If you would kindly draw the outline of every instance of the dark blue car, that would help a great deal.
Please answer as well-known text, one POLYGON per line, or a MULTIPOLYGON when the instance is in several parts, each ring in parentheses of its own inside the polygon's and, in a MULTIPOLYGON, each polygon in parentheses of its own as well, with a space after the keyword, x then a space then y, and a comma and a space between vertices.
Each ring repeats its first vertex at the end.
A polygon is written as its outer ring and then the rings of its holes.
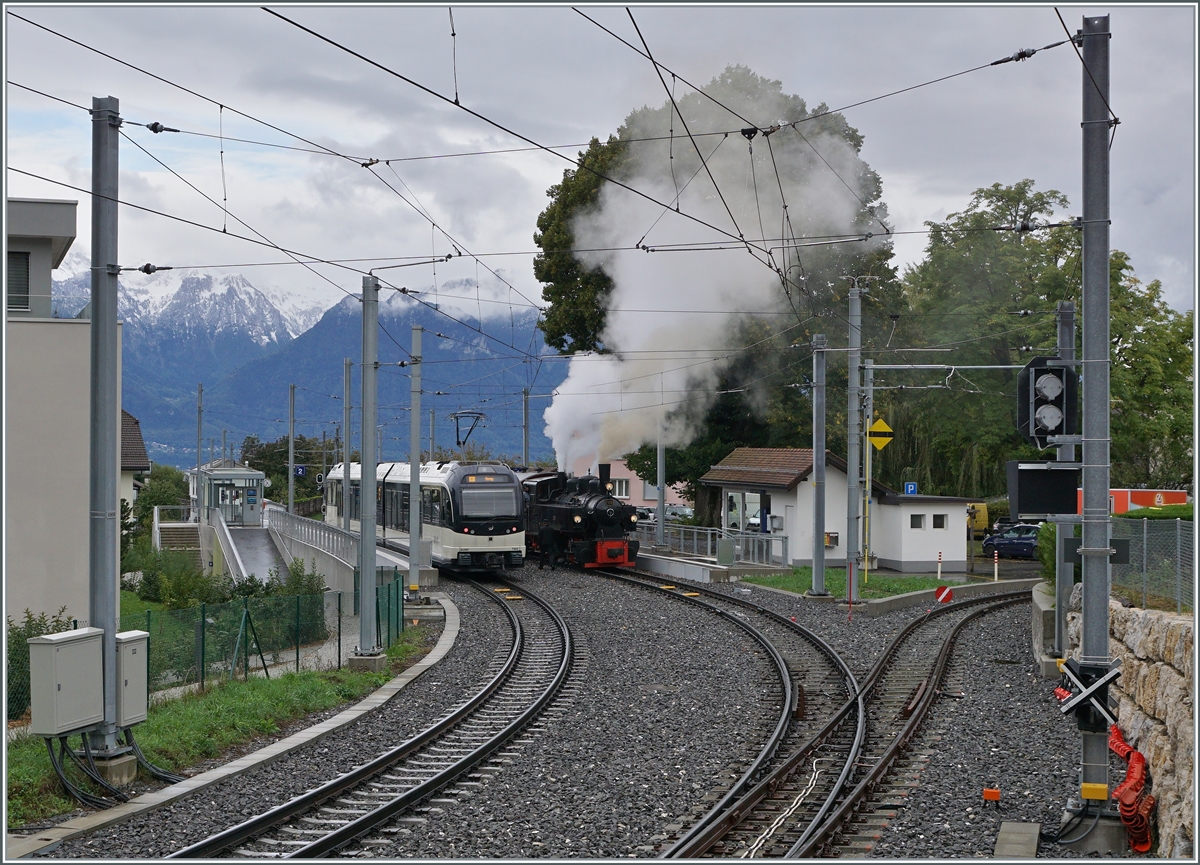
POLYGON ((984 557, 991 557, 995 551, 1004 556, 1031 558, 1036 558, 1037 539, 1040 527, 1034 524, 1016 524, 985 538, 982 545, 984 557))

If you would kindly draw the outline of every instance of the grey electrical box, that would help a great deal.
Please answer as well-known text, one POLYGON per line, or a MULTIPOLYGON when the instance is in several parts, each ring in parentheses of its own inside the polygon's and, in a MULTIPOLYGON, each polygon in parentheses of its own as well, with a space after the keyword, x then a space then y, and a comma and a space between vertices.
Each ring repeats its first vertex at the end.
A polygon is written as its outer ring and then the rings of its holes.
POLYGON ((45 737, 64 735, 100 723, 103 719, 103 702, 102 629, 87 627, 28 639, 30 656, 31 716, 30 733, 45 737))
POLYGON ((716 559, 718 565, 728 566, 733 564, 735 553, 734 539, 725 538, 717 539, 717 552, 716 559))
POLYGON ((116 722, 118 727, 125 728, 146 720, 148 707, 148 675, 147 664, 149 635, 146 631, 134 630, 116 634, 117 715, 116 722))

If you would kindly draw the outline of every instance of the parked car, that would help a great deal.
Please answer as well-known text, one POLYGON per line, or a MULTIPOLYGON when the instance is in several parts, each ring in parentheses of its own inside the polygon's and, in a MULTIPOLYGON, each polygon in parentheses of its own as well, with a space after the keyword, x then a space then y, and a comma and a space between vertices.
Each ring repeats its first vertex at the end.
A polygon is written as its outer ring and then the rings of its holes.
POLYGON ((1028 524, 1022 523, 1009 526, 1002 531, 990 535, 984 539, 982 546, 984 557, 990 557, 997 552, 1003 556, 1030 558, 1036 558, 1037 542, 1040 526, 1036 524, 1028 524))
POLYGON ((673 505, 665 505, 665 514, 667 519, 686 519, 694 516, 694 512, 693 508, 682 505, 673 505))

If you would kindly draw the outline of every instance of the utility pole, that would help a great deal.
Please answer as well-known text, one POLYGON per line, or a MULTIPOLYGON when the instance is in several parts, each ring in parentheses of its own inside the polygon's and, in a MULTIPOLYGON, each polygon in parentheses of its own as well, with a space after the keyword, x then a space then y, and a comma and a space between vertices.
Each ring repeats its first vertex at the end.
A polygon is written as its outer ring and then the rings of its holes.
MULTIPOLYGON (((864 474, 865 478, 863 498, 863 579, 865 585, 869 580, 870 560, 870 509, 873 445, 864 440, 863 446, 864 460, 864 474)), ((869 430, 873 420, 873 389, 874 361, 868 358, 864 363, 865 395, 863 419, 864 431, 869 430)))
POLYGON ((377 399, 376 384, 377 366, 378 301, 379 279, 369 275, 362 279, 362 359, 360 509, 359 519, 360 525, 358 566, 360 575, 360 638, 356 655, 377 655, 379 647, 375 618, 377 573, 376 568, 376 447, 377 399))
POLYGON ((870 277, 848 277, 852 284, 849 294, 848 414, 847 419, 847 523, 846 556, 848 601, 851 605, 858 600, 858 580, 857 569, 859 550, 859 515, 861 508, 860 471, 860 425, 861 397, 859 384, 861 335, 861 297, 867 290, 859 288, 859 281, 870 277))
POLYGON ((436 459, 435 452, 436 448, 435 443, 435 410, 430 408, 429 413, 430 443, 430 461, 436 459))
POLYGON ((227 430, 223 429, 222 432, 222 463, 223 465, 226 458, 227 438, 227 430))
POLYGON ((119 382, 117 373, 119 357, 117 318, 118 276, 118 219, 119 163, 118 132, 121 122, 117 97, 94 97, 92 101, 92 171, 90 373, 89 586, 89 626, 102 629, 103 719, 98 729, 89 733, 91 747, 101 759, 117 757, 117 727, 116 634, 118 622, 119 522, 118 478, 119 382))
POLYGON ((203 385, 199 382, 197 394, 197 447, 195 489, 195 505, 197 518, 204 505, 203 500, 203 487, 201 481, 202 449, 202 424, 203 404, 202 399, 203 385))
POLYGON ((210 468, 215 468, 215 437, 210 437, 210 461, 209 459, 210 468))
POLYGON ((321 473, 322 479, 322 490, 323 492, 324 483, 327 470, 327 462, 326 458, 327 448, 327 443, 326 430, 322 429, 322 469, 321 473))
POLYGON ((350 533, 351 474, 350 470, 351 460, 351 448, 350 444, 351 434, 351 382, 352 362, 351 358, 344 358, 344 367, 343 428, 346 434, 342 443, 343 487, 342 510, 343 530, 350 533))
POLYGON ((814 504, 813 508, 812 595, 825 596, 829 594, 825 587, 825 539, 826 468, 825 427, 826 401, 826 353, 827 341, 824 334, 816 334, 813 338, 813 482, 814 504))
POLYGON ((420 509, 421 505, 420 488, 420 467, 421 445, 420 415, 422 339, 423 328, 415 324, 412 328, 410 359, 409 363, 411 372, 410 409, 410 461, 409 496, 409 590, 414 595, 418 592, 421 561, 420 548, 421 530, 420 509))
POLYGON ((662 417, 660 416, 658 426, 657 459, 657 494, 656 517, 656 544, 661 547, 665 545, 665 458, 664 425, 662 417))
MULTIPOLYGON (((1071 594, 1073 587, 1074 565, 1064 562, 1066 535, 1074 530, 1074 523, 1057 522, 1056 527, 1055 567, 1056 571, 1055 652, 1057 657, 1065 658, 1069 647, 1067 637, 1067 616, 1071 594)), ((1065 361, 1075 361, 1075 306, 1070 301, 1060 301, 1057 307, 1057 355, 1065 361)), ((1057 461, 1075 462, 1075 446, 1069 445, 1059 445, 1057 452, 1057 461)))
MULTIPOLYGON (((1082 34, 1083 94, 1082 346, 1083 362, 1082 482, 1083 494, 1081 555, 1083 588, 1082 605, 1081 666, 1085 674, 1107 673, 1109 662, 1109 603, 1111 572, 1109 491, 1110 477, 1110 391, 1109 182, 1108 115, 1110 30, 1108 16, 1084 17, 1082 34)), ((1092 724, 1082 724, 1081 784, 1104 785, 1107 800, 1108 771, 1107 724, 1097 713, 1092 724)), ((1107 699, 1107 691, 1102 688, 1101 699, 1107 699)))
POLYGON ((294 448, 294 418, 295 384, 290 384, 289 389, 288 466, 288 492, 287 511, 290 515, 294 513, 294 483, 295 471, 294 448))
POLYGON ((522 466, 528 469, 529 463, 529 398, 530 392, 528 387, 523 388, 523 421, 522 466))

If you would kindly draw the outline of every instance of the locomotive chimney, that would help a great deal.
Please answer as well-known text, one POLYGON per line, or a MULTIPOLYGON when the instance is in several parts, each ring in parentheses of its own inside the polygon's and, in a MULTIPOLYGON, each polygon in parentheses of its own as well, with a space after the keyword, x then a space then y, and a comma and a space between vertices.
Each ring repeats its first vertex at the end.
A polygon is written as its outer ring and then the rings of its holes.
POLYGON ((598 463, 598 476, 602 487, 606 486, 610 479, 611 464, 607 463, 598 463))

